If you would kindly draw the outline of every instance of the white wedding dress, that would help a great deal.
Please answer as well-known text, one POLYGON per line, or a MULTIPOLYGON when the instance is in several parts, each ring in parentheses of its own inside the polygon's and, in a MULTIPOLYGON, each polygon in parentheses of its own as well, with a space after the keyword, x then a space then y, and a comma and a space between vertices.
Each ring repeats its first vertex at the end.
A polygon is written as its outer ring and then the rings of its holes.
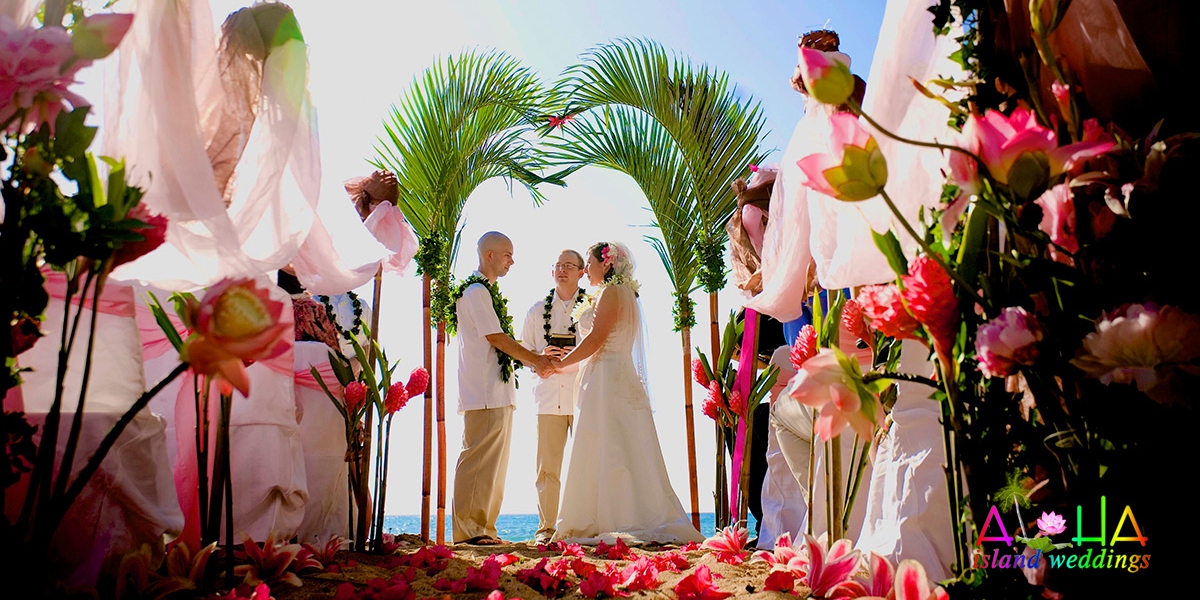
MULTIPOLYGON (((633 362, 633 348, 641 327, 641 315, 634 291, 625 285, 611 285, 601 289, 600 297, 614 295, 619 309, 617 323, 602 348, 585 361, 580 381, 579 412, 556 532, 553 539, 592 544, 601 540, 611 543, 618 537, 634 541, 669 543, 700 542, 705 538, 695 529, 670 483, 661 450, 645 385, 633 362)), ((592 316, 584 313, 580 323, 587 324, 592 316)))

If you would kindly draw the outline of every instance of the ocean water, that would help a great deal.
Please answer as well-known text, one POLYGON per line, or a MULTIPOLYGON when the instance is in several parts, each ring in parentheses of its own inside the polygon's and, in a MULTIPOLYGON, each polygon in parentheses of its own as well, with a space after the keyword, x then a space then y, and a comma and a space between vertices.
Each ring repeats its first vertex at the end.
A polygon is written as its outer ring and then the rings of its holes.
MULTIPOLYGON (((498 536, 505 540, 516 541, 528 541, 534 539, 538 526, 538 516, 534 514, 501 514, 497 520, 498 536)), ((403 533, 420 534, 420 515, 391 515, 384 518, 385 531, 396 534, 403 533)), ((701 531, 707 538, 715 533, 715 513, 700 513, 701 531)), ((448 542, 453 540, 450 520, 448 514, 445 526, 445 538, 448 542)), ((749 515, 748 529, 753 538, 756 521, 753 515, 749 515)))

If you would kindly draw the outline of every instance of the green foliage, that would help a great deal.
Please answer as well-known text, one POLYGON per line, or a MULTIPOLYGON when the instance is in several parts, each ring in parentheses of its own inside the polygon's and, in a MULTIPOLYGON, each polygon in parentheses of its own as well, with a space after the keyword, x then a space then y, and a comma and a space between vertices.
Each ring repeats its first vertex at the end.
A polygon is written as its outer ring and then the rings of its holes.
MULTIPOLYGON (((503 332, 510 337, 514 337, 512 318, 508 311, 508 302, 499 289, 498 282, 491 282, 480 276, 472 274, 458 285, 450 299, 447 311, 447 332, 454 336, 457 332, 457 322, 456 303, 463 295, 468 287, 477 283, 483 285, 488 291, 491 298, 493 307, 498 317, 503 332)), ((522 368, 522 364, 506 353, 502 352, 499 348, 494 348, 501 370, 501 379, 506 384, 514 375, 514 370, 522 368)))
POLYGON ((674 324, 673 331, 679 332, 685 329, 690 329, 696 325, 695 312, 695 301, 691 299, 689 293, 685 291, 681 293, 677 292, 673 294, 676 299, 672 309, 673 320, 674 324))

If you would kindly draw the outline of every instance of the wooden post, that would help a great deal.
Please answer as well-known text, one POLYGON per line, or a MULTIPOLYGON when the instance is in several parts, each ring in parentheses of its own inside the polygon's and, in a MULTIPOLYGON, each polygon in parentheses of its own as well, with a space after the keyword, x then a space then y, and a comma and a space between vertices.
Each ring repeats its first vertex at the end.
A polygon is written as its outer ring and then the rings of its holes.
MULTIPOLYGON (((423 542, 428 544, 429 540, 432 468, 433 418, 433 386, 427 386, 424 396, 424 431, 421 516, 421 537, 423 542)), ((424 356, 424 366, 427 373, 433 372, 432 356, 432 341, 430 335, 432 329, 430 300, 431 292, 431 278, 429 273, 424 273, 422 295, 422 316, 421 327, 424 356)), ((440 381, 437 386, 440 390, 440 381)))
MULTIPOLYGON (((714 421, 715 436, 717 453, 716 458, 716 499, 714 507, 716 529, 720 529, 729 525, 730 517, 730 511, 727 502, 729 492, 725 457, 726 453, 725 429, 719 421, 714 421)), ((710 360, 714 366, 721 352, 720 343, 719 320, 717 315, 718 307, 717 293, 709 293, 710 319, 710 360)))
POLYGON ((446 473, 446 443, 445 414, 445 364, 446 322, 442 318, 438 323, 437 330, 437 373, 436 377, 437 389, 437 446, 438 458, 437 503, 436 538, 438 545, 445 544, 446 473))
POLYGON ((700 529, 696 454, 695 443, 695 429, 692 396, 692 385, 690 328, 686 327, 681 329, 681 335, 683 354, 684 395, 685 403, 685 417, 689 471, 689 486, 692 520, 693 526, 698 530, 700 529))

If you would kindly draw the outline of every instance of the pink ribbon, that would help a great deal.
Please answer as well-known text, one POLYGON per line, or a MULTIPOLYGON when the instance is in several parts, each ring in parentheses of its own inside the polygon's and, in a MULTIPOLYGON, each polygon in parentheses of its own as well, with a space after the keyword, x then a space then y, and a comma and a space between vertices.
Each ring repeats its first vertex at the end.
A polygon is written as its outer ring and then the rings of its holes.
MULTIPOLYGON (((133 288, 129 286, 118 283, 106 286, 97 305, 94 309, 101 313, 117 316, 130 317, 135 315, 133 288)), ((68 282, 65 274, 61 272, 43 268, 42 272, 46 279, 44 288, 50 297, 65 302, 67 295, 68 282)), ((82 294, 75 294, 72 299, 71 304, 93 310, 93 295, 90 290, 85 299, 82 294)))
MULTIPOLYGON (((337 379, 332 367, 328 362, 309 366, 315 367, 322 380, 334 396, 340 399, 343 395, 343 389, 337 379)), ((320 385, 309 369, 309 367, 295 370, 294 374, 296 385, 314 390, 323 391, 320 385)))
POLYGON ((746 435, 746 420, 752 419, 756 407, 750 404, 750 396, 757 369, 757 336, 758 314, 755 310, 746 308, 744 319, 744 330, 737 376, 734 387, 746 400, 746 414, 739 419, 734 447, 733 464, 733 475, 730 487, 730 504, 731 510, 738 506, 737 502, 746 435))

